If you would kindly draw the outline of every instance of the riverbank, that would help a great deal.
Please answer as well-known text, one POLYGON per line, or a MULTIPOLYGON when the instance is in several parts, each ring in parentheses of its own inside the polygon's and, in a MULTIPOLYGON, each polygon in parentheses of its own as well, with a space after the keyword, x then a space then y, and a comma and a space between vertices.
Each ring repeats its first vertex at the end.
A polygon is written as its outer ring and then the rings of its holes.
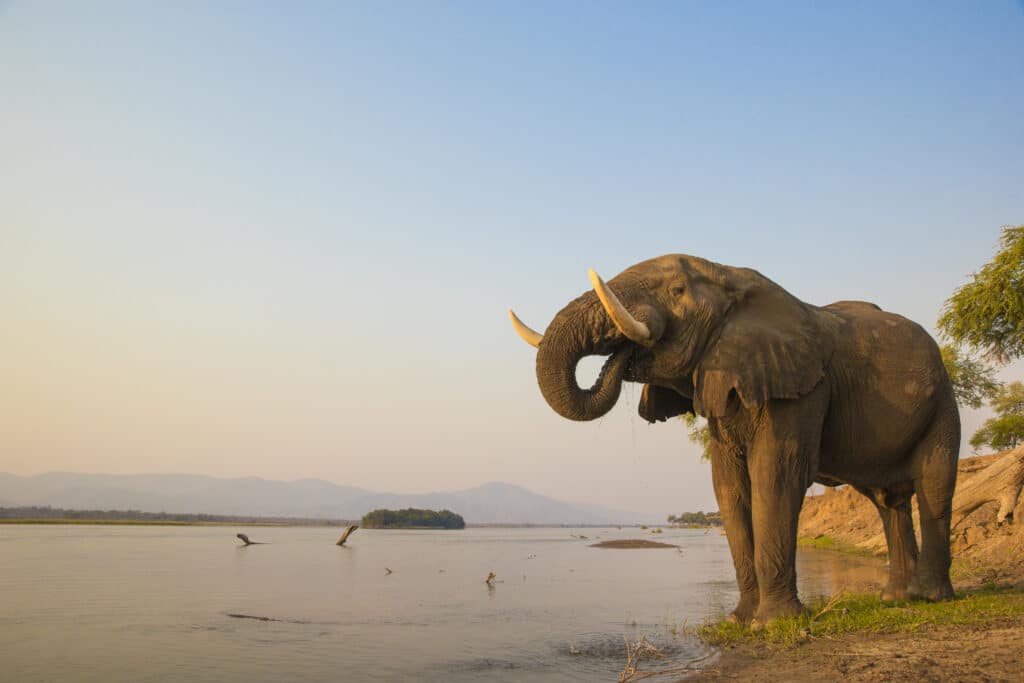
MULTIPOLYGON (((956 590, 966 590, 992 584, 1010 585, 1024 582, 1024 505, 1024 495, 1012 508, 1009 517, 1000 524, 998 519, 1000 491, 993 491, 993 500, 965 514, 954 512, 951 539, 952 564, 951 575, 956 590)), ((826 489, 826 494, 806 497, 800 516, 798 535, 800 545, 863 555, 886 558, 886 544, 881 522, 874 506, 866 497, 845 485, 837 489, 826 489)), ((1012 450, 997 454, 963 459, 959 463, 957 496, 954 500, 954 511, 961 492, 985 473, 988 467, 1002 463, 1016 455, 1012 450)), ((918 513, 914 505, 913 520, 920 544, 918 513)))
MULTIPOLYGON (((886 605, 873 595, 836 596, 833 605, 819 604, 800 617, 777 626, 775 634, 754 634, 723 623, 705 628, 702 636, 724 648, 715 670, 702 674, 702 680, 805 681, 1015 681, 1024 679, 1024 499, 1020 499, 1008 519, 1000 523, 998 499, 954 515, 951 542, 953 557, 951 575, 958 597, 948 602, 886 605)), ((856 555, 886 556, 885 540, 878 514, 870 500, 846 486, 806 498, 799 522, 799 545, 856 555)), ((1015 455, 1003 453, 960 461, 958 492, 985 474, 986 468, 1015 455)), ((916 510, 913 523, 919 529, 916 510)))
POLYGON ((1016 615, 972 624, 928 625, 887 632, 862 631, 829 638, 812 638, 796 646, 771 646, 760 643, 747 643, 727 648, 715 668, 702 675, 701 680, 741 680, 758 682, 795 681, 810 683, 829 681, 959 681, 970 682, 1019 681, 1024 675, 1024 616, 1016 615))

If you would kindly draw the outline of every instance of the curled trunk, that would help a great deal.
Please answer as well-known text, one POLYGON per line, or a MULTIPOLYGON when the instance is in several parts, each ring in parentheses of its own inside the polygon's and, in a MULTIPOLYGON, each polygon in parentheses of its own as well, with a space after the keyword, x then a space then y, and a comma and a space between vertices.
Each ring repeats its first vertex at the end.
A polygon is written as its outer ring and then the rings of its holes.
POLYGON ((632 348, 620 335, 604 311, 596 296, 590 292, 571 303, 558 314, 545 333, 537 355, 536 373, 541 392, 552 409, 565 418, 578 421, 593 420, 606 414, 618 400, 624 375, 632 353, 632 348), (576 379, 576 366, 584 356, 610 354, 592 388, 586 389, 580 387, 576 379))

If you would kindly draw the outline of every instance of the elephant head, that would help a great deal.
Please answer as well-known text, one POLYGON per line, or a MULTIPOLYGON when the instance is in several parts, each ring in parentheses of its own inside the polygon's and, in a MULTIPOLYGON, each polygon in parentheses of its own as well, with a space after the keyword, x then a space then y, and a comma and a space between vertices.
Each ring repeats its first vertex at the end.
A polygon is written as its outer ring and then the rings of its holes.
POLYGON ((803 303, 755 270, 725 266, 687 255, 667 255, 633 266, 606 283, 592 270, 589 275, 594 288, 567 305, 555 317, 542 335, 530 329, 509 311, 519 336, 538 349, 536 364, 537 381, 546 400, 557 413, 571 420, 593 420, 607 413, 617 401, 623 380, 645 383, 639 411, 650 422, 692 411, 707 417, 721 417, 738 404, 752 408, 772 398, 796 398, 809 392, 821 379, 832 350, 828 335, 821 333, 821 310, 803 303), (588 355, 608 355, 594 386, 585 390, 577 384, 575 372, 579 360, 588 355))

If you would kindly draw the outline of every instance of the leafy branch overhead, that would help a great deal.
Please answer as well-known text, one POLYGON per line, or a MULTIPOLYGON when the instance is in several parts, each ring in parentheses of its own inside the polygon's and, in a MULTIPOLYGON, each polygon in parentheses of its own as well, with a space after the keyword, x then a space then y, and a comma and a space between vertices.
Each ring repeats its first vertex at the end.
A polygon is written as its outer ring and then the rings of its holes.
POLYGON ((977 450, 984 446, 997 450, 1011 448, 1024 442, 1024 385, 1017 381, 1005 387, 997 382, 992 368, 959 351, 965 345, 1000 364, 1024 356, 1024 225, 1002 228, 999 249, 991 261, 983 266, 946 301, 938 323, 939 331, 955 345, 942 347, 943 360, 953 384, 957 399, 963 405, 978 408, 986 401, 990 401, 996 415, 988 419, 972 437, 969 443, 977 450))
POLYGON ((976 451, 985 445, 996 451, 1010 449, 1024 442, 1024 383, 1014 381, 1000 388, 992 398, 991 405, 997 415, 986 420, 981 427, 970 439, 971 445, 976 451))
POLYGON ((957 402, 975 409, 979 408, 999 391, 1001 383, 996 380, 994 368, 979 360, 973 358, 952 345, 945 345, 941 347, 942 360, 952 383, 957 402))
POLYGON ((996 362, 1004 363, 1024 355, 1024 225, 1003 228, 1000 249, 991 262, 987 263, 948 299, 937 324, 942 334, 958 345, 965 344, 977 349, 996 362))
POLYGON ((705 462, 711 462, 711 450, 710 445, 711 439, 710 430, 706 420, 692 413, 685 413, 680 416, 687 427, 688 437, 691 442, 702 447, 701 460, 705 462))

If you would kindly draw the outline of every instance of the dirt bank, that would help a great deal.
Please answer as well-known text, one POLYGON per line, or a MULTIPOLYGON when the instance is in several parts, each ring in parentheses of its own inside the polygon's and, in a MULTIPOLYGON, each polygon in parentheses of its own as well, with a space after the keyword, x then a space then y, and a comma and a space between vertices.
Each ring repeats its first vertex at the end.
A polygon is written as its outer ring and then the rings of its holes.
MULTIPOLYGON (((992 500, 967 515, 954 515, 951 542, 953 558, 952 578, 956 589, 960 590, 990 583, 1024 583, 1024 496, 1014 508, 1012 519, 998 525, 996 519, 999 503, 992 500)), ((869 500, 849 487, 845 486, 835 489, 827 489, 825 494, 806 498, 800 519, 799 535, 804 542, 818 540, 817 545, 827 547, 832 541, 837 549, 854 549, 883 556, 886 550, 884 534, 877 511, 869 500)), ((959 466, 958 491, 974 479, 982 475, 987 467, 1015 454, 1010 451, 991 455, 962 459, 959 466)), ((915 529, 920 529, 915 505, 914 516, 915 529)))

